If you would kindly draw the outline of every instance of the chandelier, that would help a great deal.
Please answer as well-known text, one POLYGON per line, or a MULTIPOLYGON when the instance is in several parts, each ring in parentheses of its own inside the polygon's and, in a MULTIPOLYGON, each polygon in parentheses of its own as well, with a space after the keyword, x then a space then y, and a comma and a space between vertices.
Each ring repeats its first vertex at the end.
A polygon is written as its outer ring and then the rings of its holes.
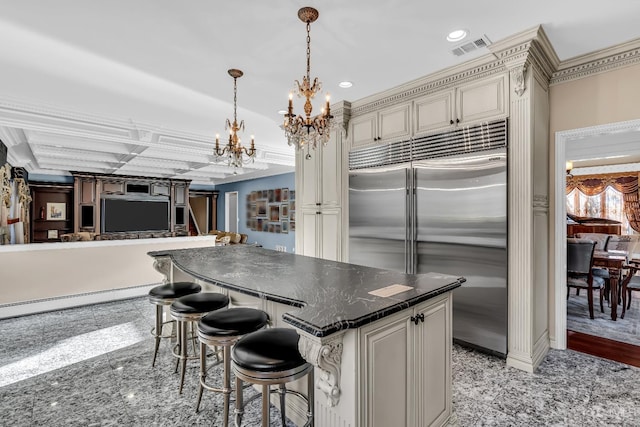
POLYGON ((243 71, 236 69, 231 69, 227 71, 234 80, 234 110, 233 123, 228 119, 226 120, 225 129, 229 131, 229 137, 228 142, 221 150, 219 142, 219 134, 216 135, 216 143, 214 153, 217 163, 226 157, 229 166, 236 168, 241 167, 250 160, 254 161, 256 152, 254 144, 254 138, 252 134, 251 139, 251 145, 249 149, 241 145, 241 140, 238 135, 238 131, 244 131, 244 120, 238 123, 237 118, 237 79, 243 76, 243 71))
POLYGON ((307 159, 311 158, 309 151, 309 147, 316 149, 318 144, 326 145, 330 136, 330 131, 333 124, 330 112, 329 96, 327 94, 325 108, 315 117, 311 117, 312 107, 311 100, 321 91, 322 86, 317 77, 311 80, 310 73, 310 24, 318 19, 319 12, 311 7, 302 7, 298 12, 299 19, 306 23, 307 39, 306 57, 307 61, 306 75, 302 80, 302 85, 297 79, 295 83, 297 96, 306 98, 304 106, 304 115, 294 115, 293 110, 293 93, 289 94, 288 110, 285 116, 283 127, 289 145, 295 145, 296 149, 302 149, 307 146, 307 159))

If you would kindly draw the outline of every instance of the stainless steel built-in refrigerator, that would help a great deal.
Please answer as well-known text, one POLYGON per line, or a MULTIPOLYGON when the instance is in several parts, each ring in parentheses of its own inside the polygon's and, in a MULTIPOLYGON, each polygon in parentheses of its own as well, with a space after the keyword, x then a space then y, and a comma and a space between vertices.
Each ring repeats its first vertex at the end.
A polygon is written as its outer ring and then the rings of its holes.
POLYGON ((349 199, 349 262, 410 273, 438 272, 466 277, 467 281, 453 293, 453 335, 455 340, 504 356, 507 352, 507 230, 506 121, 497 121, 416 140, 355 151, 350 154, 349 199))

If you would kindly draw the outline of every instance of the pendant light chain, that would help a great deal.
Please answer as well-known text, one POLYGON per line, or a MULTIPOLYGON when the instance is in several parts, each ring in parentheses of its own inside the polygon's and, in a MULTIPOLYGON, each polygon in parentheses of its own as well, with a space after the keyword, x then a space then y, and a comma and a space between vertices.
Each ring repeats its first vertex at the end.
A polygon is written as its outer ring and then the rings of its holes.
POLYGON ((310 23, 311 22, 307 21, 307 27, 306 25, 307 31, 307 48, 306 52, 307 56, 307 80, 310 81, 310 44, 311 40, 310 33, 310 23))

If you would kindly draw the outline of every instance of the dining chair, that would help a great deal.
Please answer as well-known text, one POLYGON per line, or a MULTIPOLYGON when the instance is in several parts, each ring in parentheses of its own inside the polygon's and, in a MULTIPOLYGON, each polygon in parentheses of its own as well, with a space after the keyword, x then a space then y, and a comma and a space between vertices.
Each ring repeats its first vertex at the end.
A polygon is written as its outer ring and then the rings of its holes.
POLYGON ((594 320, 593 301, 593 289, 599 289, 601 313, 604 312, 603 297, 604 279, 593 275, 592 271, 593 263, 593 256, 596 243, 587 239, 567 238, 567 300, 569 297, 570 288, 586 289, 590 318, 594 320))
MULTIPOLYGON (((610 251, 616 251, 622 253, 620 254, 628 257, 626 258, 631 258, 634 249, 638 243, 638 239, 639 235, 611 235, 606 246, 605 245, 605 250, 610 251)), ((609 301, 610 286, 609 284, 610 280, 609 271, 605 268, 594 271, 594 275, 601 277, 605 280, 605 298, 609 301)), ((618 303, 621 304, 622 292, 622 280, 620 280, 618 288, 618 303)))
POLYGON ((629 272, 623 280, 622 285, 623 293, 626 289, 627 295, 627 305, 626 309, 628 310, 631 308, 631 304, 632 292, 636 291, 640 292, 640 275, 637 273, 640 272, 640 262, 631 261, 628 265, 629 272))
MULTIPOLYGON (((606 250, 609 241, 611 237, 611 234, 601 233, 576 233, 574 237, 581 239, 586 239, 596 241, 595 250, 606 250)), ((602 277, 605 281, 605 299, 609 302, 608 292, 609 284, 609 273, 607 268, 599 267, 593 267, 592 271, 595 276, 602 277)), ((576 288, 576 295, 579 295, 580 288, 576 288)))

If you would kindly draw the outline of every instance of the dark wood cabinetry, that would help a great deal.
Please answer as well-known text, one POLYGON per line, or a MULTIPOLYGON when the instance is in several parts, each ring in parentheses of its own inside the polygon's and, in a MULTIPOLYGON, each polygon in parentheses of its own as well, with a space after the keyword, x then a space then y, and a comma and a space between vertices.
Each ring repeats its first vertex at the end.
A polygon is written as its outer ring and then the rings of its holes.
POLYGON ((31 228, 31 242, 35 243, 46 242, 58 242, 62 234, 73 232, 74 222, 74 211, 73 186, 69 184, 41 183, 29 183, 32 197, 31 210, 32 225, 31 228))
POLYGON ((131 176, 120 176, 72 172, 74 179, 74 205, 75 219, 72 232, 91 232, 106 238, 129 238, 136 235, 152 237, 158 235, 163 235, 183 236, 188 234, 187 230, 189 207, 189 187, 190 181, 158 178, 131 176), (168 208, 166 229, 140 230, 129 229, 125 232, 117 233, 105 233, 103 213, 103 205, 105 201, 113 204, 112 199, 135 201, 130 205, 141 205, 137 202, 162 202, 167 204, 168 208))

